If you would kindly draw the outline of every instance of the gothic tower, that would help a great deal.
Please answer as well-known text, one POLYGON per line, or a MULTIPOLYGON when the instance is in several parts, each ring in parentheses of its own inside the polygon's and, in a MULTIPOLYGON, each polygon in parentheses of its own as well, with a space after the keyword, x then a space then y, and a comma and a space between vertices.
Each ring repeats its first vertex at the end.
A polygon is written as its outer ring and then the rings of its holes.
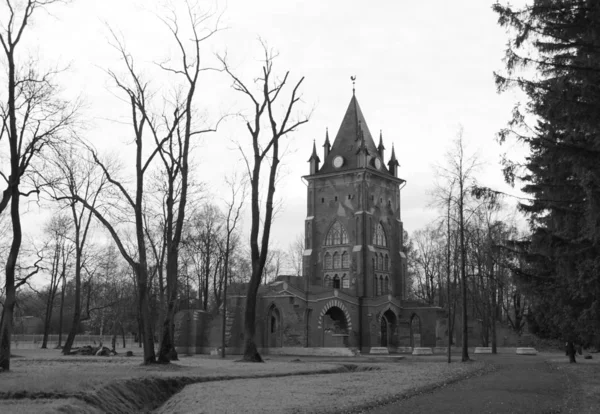
POLYGON ((314 147, 310 161, 310 174, 304 177, 308 183, 307 194, 307 216, 305 224, 305 237, 304 268, 305 288, 308 294, 315 294, 330 288, 348 296, 358 303, 359 317, 362 321, 360 331, 359 347, 371 346, 371 334, 366 326, 370 324, 371 311, 383 300, 388 300, 399 305, 405 291, 404 277, 405 260, 402 250, 402 238, 403 228, 401 218, 400 191, 405 181, 397 177, 398 164, 394 149, 386 168, 382 133, 377 147, 356 98, 354 93, 332 145, 326 132, 322 165, 314 147))

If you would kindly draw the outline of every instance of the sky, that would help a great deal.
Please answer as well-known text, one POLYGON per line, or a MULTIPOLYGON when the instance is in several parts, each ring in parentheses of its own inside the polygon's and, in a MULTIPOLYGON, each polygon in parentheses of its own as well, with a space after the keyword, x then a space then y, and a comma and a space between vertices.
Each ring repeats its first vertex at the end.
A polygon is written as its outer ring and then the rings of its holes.
MULTIPOLYGON (((283 204, 273 226, 272 245, 285 250, 302 231, 306 212, 306 187, 300 178, 309 172, 308 160, 315 139, 320 155, 327 127, 334 138, 352 95, 350 76, 356 76, 356 95, 369 127, 375 136, 382 129, 387 161, 393 144, 400 164, 399 176, 408 181, 402 192, 402 217, 405 229, 410 233, 422 228, 439 214, 429 207, 430 193, 437 179, 434 166, 444 163, 444 157, 461 124, 470 149, 479 153, 483 166, 477 177, 478 183, 515 194, 503 181, 499 161, 504 152, 522 154, 522 149, 510 144, 499 147, 495 135, 508 121, 512 107, 521 98, 515 90, 499 95, 494 84, 493 71, 503 71, 502 59, 508 39, 506 31, 498 25, 490 0, 371 1, 311 0, 230 0, 226 2, 199 1, 201 9, 217 13, 220 30, 203 47, 203 60, 207 66, 217 66, 215 54, 226 54, 233 70, 249 82, 259 73, 261 53, 259 37, 279 53, 274 70, 282 75, 288 70, 293 81, 304 77, 298 115, 310 114, 310 121, 287 138, 288 149, 283 160, 283 168, 276 194, 283 204)), ((53 7, 50 14, 38 13, 25 40, 28 53, 37 54, 43 64, 69 67, 62 77, 65 96, 84 99, 85 137, 100 149, 122 155, 125 166, 131 135, 127 122, 128 109, 119 98, 106 70, 123 71, 123 65, 111 44, 109 27, 117 34, 158 93, 167 93, 170 86, 154 63, 175 56, 174 44, 159 16, 165 16, 164 2, 151 0, 74 0, 69 5, 53 7)), ((194 157, 196 178, 205 183, 210 196, 218 202, 223 192, 224 177, 244 170, 236 142, 247 142, 248 137, 240 117, 230 117, 217 132, 203 136, 194 157)), ((223 73, 207 72, 201 81, 196 103, 209 125, 225 113, 248 113, 249 104, 242 95, 231 91, 231 82, 223 73)), ((40 216, 37 205, 27 207, 30 224, 40 216)), ((242 225, 247 232, 250 223, 247 217, 242 225)), ((29 225, 31 233, 39 227, 29 225)), ((523 0, 510 3, 518 6, 523 0)))

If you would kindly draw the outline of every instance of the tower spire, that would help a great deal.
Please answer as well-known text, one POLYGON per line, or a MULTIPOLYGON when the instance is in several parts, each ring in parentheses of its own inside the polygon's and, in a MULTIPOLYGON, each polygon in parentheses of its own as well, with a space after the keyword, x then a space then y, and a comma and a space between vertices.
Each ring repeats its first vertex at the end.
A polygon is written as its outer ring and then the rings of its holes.
POLYGON ((395 177, 397 177, 398 170, 399 164, 396 158, 394 146, 394 144, 392 144, 392 151, 390 161, 388 162, 389 172, 395 177))
POLYGON ((310 175, 314 174, 318 171, 319 167, 320 160, 317 154, 316 147, 316 142, 317 141, 313 140, 313 150, 311 156, 308 161, 310 164, 310 175))
POLYGON ((383 144, 382 137, 382 130, 380 130, 380 134, 378 148, 377 147, 379 155, 383 160, 384 156, 384 152, 385 148, 383 144))
POLYGON ((326 137, 325 142, 323 146, 324 148, 324 162, 325 162, 327 157, 328 157, 331 147, 330 141, 329 139, 328 128, 326 128, 326 137))
POLYGON ((353 96, 355 96, 355 85, 356 77, 355 75, 350 77, 353 85, 352 92, 353 90, 353 96))

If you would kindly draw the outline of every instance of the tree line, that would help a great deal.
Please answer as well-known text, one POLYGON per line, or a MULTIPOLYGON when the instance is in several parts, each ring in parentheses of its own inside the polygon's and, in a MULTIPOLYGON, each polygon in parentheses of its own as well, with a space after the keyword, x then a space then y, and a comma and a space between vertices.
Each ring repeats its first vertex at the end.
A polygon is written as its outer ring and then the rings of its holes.
POLYGON ((201 308, 220 306, 230 274, 233 281, 243 273, 233 274, 232 268, 247 266, 249 278, 246 315, 246 360, 260 360, 253 341, 256 290, 269 263, 269 239, 273 213, 275 185, 280 157, 280 141, 309 119, 297 113, 302 79, 293 83, 289 71, 280 77, 273 64, 278 54, 262 41, 263 56, 258 76, 247 83, 230 68, 227 55, 218 55, 212 64, 203 50, 220 31, 219 15, 189 3, 173 7, 158 19, 177 54, 171 60, 155 63, 171 91, 159 90, 125 46, 125 40, 109 27, 111 45, 122 63, 120 68, 105 68, 116 97, 123 102, 130 133, 129 149, 118 157, 99 151, 81 129, 80 102, 60 98, 59 71, 44 71, 35 59, 23 60, 20 56, 23 37, 32 29, 32 17, 58 6, 61 0, 27 0, 23 2, 8 0, 2 6, 3 25, 0 37, 7 69, 0 138, 2 156, 10 162, 1 166, 5 185, 0 202, 0 216, 6 222, 7 246, 0 335, 0 369, 10 369, 10 345, 18 290, 43 270, 51 275, 47 288, 45 318, 48 323, 56 302, 64 303, 68 273, 73 287, 72 324, 62 352, 68 353, 81 320, 87 318, 88 302, 83 293, 97 273, 91 269, 95 238, 91 231, 100 228, 130 277, 125 281, 134 293, 138 334, 143 346, 144 363, 166 363, 177 358, 173 342, 173 318, 183 294, 196 282, 201 308), (244 124, 249 135, 237 142, 246 167, 242 177, 226 183, 231 191, 222 210, 199 203, 200 186, 191 159, 202 135, 214 133, 227 116, 209 122, 200 112, 201 80, 207 72, 219 72, 248 103, 249 113, 230 114, 232 121, 244 124), (56 229, 49 249, 36 250, 36 255, 24 254, 21 205, 29 196, 54 203, 70 230, 56 229), (239 222, 247 191, 251 210, 250 249, 247 262, 240 260, 239 222), (158 355, 154 347, 154 336, 160 337, 158 355))

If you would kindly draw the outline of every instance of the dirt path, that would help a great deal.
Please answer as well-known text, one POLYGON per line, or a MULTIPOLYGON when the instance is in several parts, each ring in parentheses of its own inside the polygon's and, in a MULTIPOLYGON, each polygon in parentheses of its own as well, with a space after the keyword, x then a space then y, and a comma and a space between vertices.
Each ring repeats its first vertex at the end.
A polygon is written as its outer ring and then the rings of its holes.
POLYGON ((436 390, 394 403, 369 410, 368 414, 387 414, 404 412, 416 414, 421 413, 534 413, 561 413, 578 412, 576 406, 576 397, 567 391, 572 380, 567 374, 547 362, 540 356, 522 356, 506 355, 473 355, 478 360, 484 360, 494 365, 495 371, 485 375, 467 379, 436 390))

